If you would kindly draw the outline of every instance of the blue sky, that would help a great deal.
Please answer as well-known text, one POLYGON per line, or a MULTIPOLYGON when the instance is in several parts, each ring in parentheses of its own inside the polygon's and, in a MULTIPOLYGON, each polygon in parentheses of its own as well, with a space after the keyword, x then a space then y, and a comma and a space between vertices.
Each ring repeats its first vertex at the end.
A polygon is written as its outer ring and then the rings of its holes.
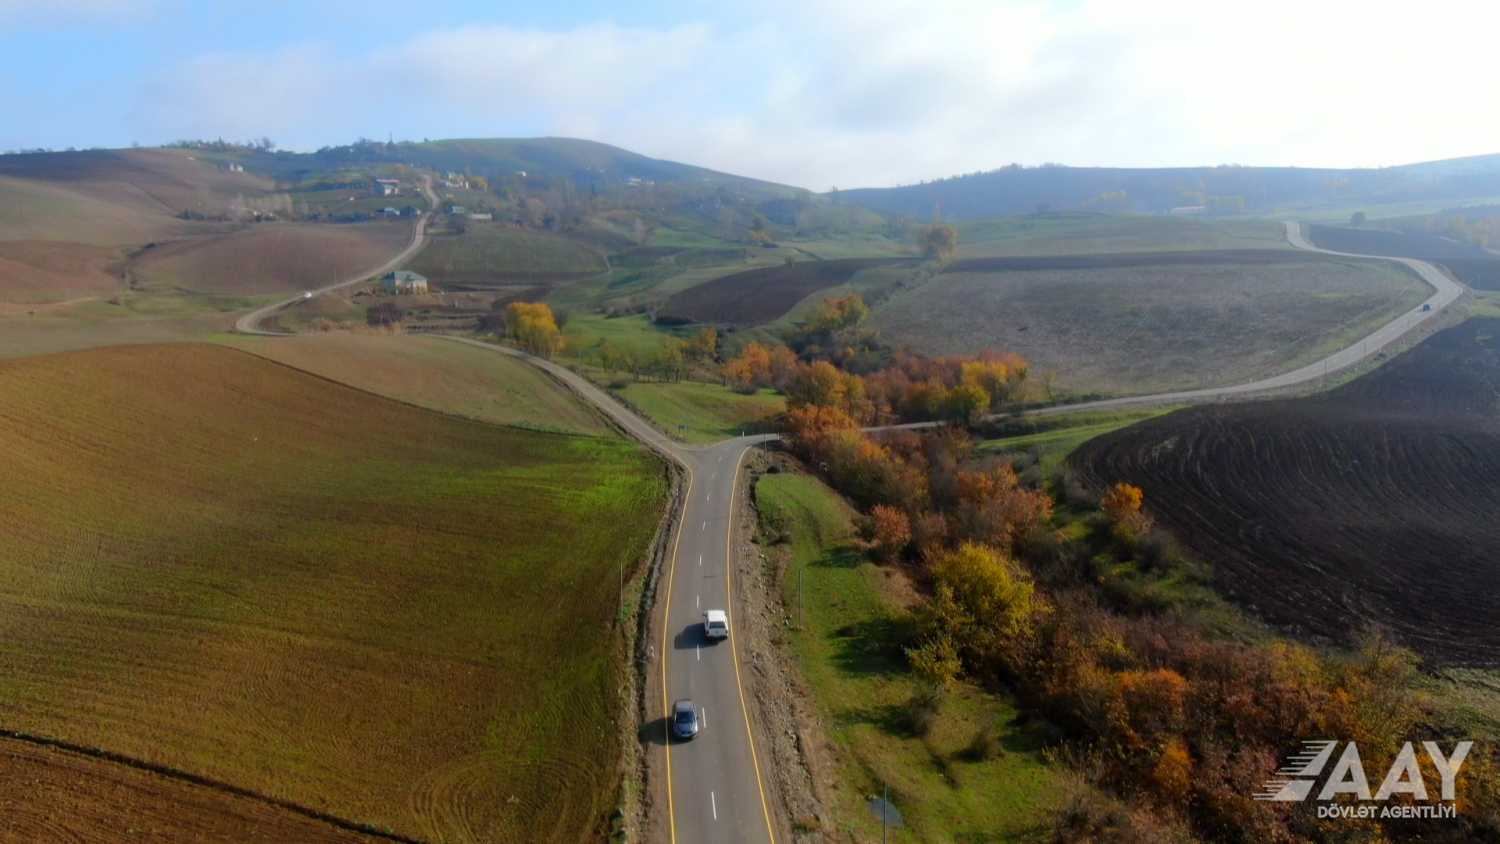
POLYGON ((763 0, 757 4, 405 2, 387 0, 227 3, 174 0, 0 0, 0 149, 161 143, 182 137, 271 137, 288 148, 307 149, 364 136, 405 138, 558 134, 592 138, 654 155, 819 189, 904 183, 1012 163, 1140 166, 1226 163, 1369 166, 1500 151, 1500 109, 1486 108, 1477 86, 1490 76, 1488 34, 1498 30, 1495 4, 1433 1, 1391 13, 1369 3, 1269 1, 1235 5, 1169 0, 1038 2, 871 0, 763 0))

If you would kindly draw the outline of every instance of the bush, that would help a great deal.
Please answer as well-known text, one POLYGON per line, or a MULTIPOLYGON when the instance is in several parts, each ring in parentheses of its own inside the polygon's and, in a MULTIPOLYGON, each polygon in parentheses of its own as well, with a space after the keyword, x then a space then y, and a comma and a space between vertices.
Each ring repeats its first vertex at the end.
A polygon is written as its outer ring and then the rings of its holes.
POLYGON ((940 716, 945 693, 941 686, 925 685, 915 692, 906 705, 905 718, 907 728, 915 737, 927 737, 940 716))
POLYGON ((1002 752, 999 727, 992 721, 986 721, 977 730, 964 750, 962 755, 968 760, 974 762, 980 762, 989 760, 999 756, 1002 752))

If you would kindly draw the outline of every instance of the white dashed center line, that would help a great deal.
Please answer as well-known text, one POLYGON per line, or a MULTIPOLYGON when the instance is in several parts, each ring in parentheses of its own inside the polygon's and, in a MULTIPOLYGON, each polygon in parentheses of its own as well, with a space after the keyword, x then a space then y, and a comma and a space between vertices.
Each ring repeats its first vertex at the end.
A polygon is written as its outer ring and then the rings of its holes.
POLYGON ((713 815, 713 818, 716 822, 717 818, 716 799, 715 795, 713 791, 710 792, 711 803, 711 807, 713 815))

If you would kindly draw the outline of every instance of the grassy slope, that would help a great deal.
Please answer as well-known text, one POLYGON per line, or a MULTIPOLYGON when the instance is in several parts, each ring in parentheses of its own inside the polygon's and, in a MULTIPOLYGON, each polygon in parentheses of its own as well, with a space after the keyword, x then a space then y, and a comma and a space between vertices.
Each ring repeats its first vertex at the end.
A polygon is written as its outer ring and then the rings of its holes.
POLYGON ((711 443, 745 434, 769 431, 773 419, 786 409, 784 397, 772 390, 764 389, 752 395, 739 394, 721 385, 690 381, 672 382, 631 382, 615 392, 639 410, 657 427, 672 436, 690 443, 711 443))
POLYGON ((584 245, 566 238, 516 229, 501 224, 470 222, 467 234, 437 236, 409 263, 409 268, 429 277, 437 285, 474 285, 479 286, 523 282, 538 276, 576 275, 602 272, 606 267, 603 257, 584 245))
POLYGON ((324 286, 376 267, 393 257, 411 241, 411 223, 384 222, 353 225, 304 225, 282 224, 260 225, 229 234, 160 247, 144 254, 132 268, 139 282, 146 288, 190 290, 209 293, 234 295, 289 292, 324 286))
POLYGON ((805 600, 805 628, 791 633, 793 647, 831 738, 839 749, 839 778, 833 785, 836 828, 853 830, 861 841, 879 837, 880 822, 865 801, 888 783, 893 801, 904 816, 905 828, 894 832, 892 841, 1010 840, 1038 828, 1059 797, 1058 776, 1040 760, 1037 735, 1009 724, 1017 712, 1009 701, 964 687, 949 698, 933 732, 925 739, 911 736, 898 726, 900 710, 916 689, 900 652, 889 645, 900 614, 883 569, 867 561, 852 546, 851 512, 833 492, 811 477, 789 474, 765 475, 757 481, 756 498, 764 522, 790 534, 791 565, 783 578, 788 607, 798 619, 799 595, 805 600), (960 753, 986 721, 998 724, 1004 753, 986 762, 967 761, 960 753))
POLYGON ((502 354, 430 336, 410 335, 327 333, 285 338, 225 336, 224 343, 351 386, 430 408, 483 421, 535 429, 611 436, 612 430, 597 413, 532 366, 502 354))
POLYGON ((960 258, 1018 255, 1097 254, 1150 251, 1187 251, 1217 249, 1289 249, 1281 222, 1262 220, 1213 221, 1176 217, 1121 215, 1051 214, 1003 217, 959 224, 959 254, 960 258))
POLYGON ((85 193, 75 186, 11 178, 0 176, 0 240, 44 240, 74 242, 97 246, 119 246, 144 243, 151 240, 190 233, 201 228, 185 221, 174 219, 169 210, 140 201, 114 201, 85 193))
POLYGON ((1157 407, 1098 412, 1086 411, 1043 417, 1024 417, 1011 423, 1019 432, 983 439, 976 443, 977 451, 994 453, 1021 452, 1034 454, 1039 461, 1044 475, 1049 477, 1059 468, 1067 455, 1084 442, 1101 434, 1170 412, 1181 406, 1157 407))
POLYGON ((0 724, 158 761, 424 838, 579 838, 613 798, 618 674, 609 632, 616 613, 616 568, 639 560, 663 501, 664 481, 655 460, 619 440, 533 433, 446 417, 358 392, 233 350, 209 346, 147 346, 0 362, 0 470, 13 480, 0 491, 0 518, 6 551, 0 585, 0 724))
POLYGON ((1118 394, 1201 387, 1238 382, 1294 368, 1350 343, 1419 303, 1431 290, 1409 274, 1384 263, 1311 261, 1276 265, 1228 264, 1176 268, 1150 267, 1088 270, 942 274, 926 285, 899 294, 876 309, 871 321, 888 340, 931 353, 973 352, 986 346, 1016 351, 1032 361, 1034 371, 1055 370, 1063 392, 1118 394))

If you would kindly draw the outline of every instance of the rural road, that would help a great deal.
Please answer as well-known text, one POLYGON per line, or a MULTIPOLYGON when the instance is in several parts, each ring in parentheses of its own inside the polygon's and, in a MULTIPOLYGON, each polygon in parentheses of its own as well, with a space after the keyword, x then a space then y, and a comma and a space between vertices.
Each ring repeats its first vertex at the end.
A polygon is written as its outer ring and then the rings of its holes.
POLYGON ((1236 385, 1108 399, 1029 410, 1024 415, 1053 415, 1070 412, 1150 405, 1199 403, 1296 386, 1324 377, 1375 355, 1425 322, 1436 317, 1463 294, 1464 288, 1431 263, 1414 259, 1360 255, 1321 249, 1305 239, 1300 223, 1285 221, 1286 238, 1294 248, 1331 255, 1392 261, 1405 265, 1435 289, 1434 293, 1421 304, 1356 342, 1324 358, 1291 371, 1236 385))
MULTIPOLYGON (((329 285, 309 291, 316 296, 363 282, 372 277, 394 270, 416 253, 424 244, 426 226, 437 210, 438 200, 432 189, 430 177, 423 176, 422 190, 432 207, 417 219, 411 242, 398 254, 382 265, 329 285)), ((245 314, 236 321, 234 329, 237 333, 267 336, 280 336, 286 332, 267 331, 260 328, 262 322, 276 312, 303 299, 303 295, 299 294, 284 300, 267 305, 245 314)))
MULTIPOLYGON (((778 437, 771 435, 740 437, 700 448, 675 442, 584 377, 555 362, 536 358, 517 350, 450 335, 448 339, 520 358, 546 371, 595 406, 632 435, 685 469, 686 491, 657 596, 663 612, 662 640, 652 644, 658 652, 663 720, 675 700, 688 697, 701 708, 705 724, 698 738, 685 742, 673 740, 664 744, 668 814, 663 827, 669 842, 775 842, 770 805, 750 727, 749 708, 744 694, 731 590, 731 554, 738 473, 747 450, 778 437), (730 638, 713 643, 702 636, 702 613, 709 609, 725 609, 730 615, 730 638)), ((664 741, 665 721, 648 725, 653 740, 664 741)))

